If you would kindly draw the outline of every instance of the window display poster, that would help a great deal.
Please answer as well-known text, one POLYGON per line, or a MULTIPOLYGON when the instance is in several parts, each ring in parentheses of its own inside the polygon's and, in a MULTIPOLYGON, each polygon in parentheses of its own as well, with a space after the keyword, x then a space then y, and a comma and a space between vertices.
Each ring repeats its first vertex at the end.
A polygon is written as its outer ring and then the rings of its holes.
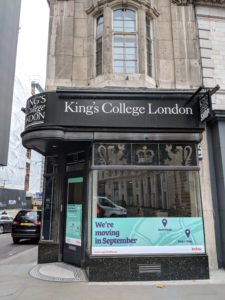
POLYGON ((205 249, 203 223, 202 217, 170 217, 164 218, 158 217, 150 218, 139 217, 141 218, 94 218, 92 226, 92 254, 97 255, 130 254, 200 254, 205 253, 205 249))
POLYGON ((80 204, 68 204, 67 207, 66 227, 66 235, 65 240, 66 238, 66 243, 74 245, 81 246, 81 238, 82 218, 82 205, 80 204))

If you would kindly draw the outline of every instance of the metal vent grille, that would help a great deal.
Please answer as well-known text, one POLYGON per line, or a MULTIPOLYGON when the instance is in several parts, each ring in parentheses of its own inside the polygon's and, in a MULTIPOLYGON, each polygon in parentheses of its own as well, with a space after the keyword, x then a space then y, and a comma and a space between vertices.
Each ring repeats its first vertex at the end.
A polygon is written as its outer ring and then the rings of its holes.
POLYGON ((161 265, 159 264, 141 264, 139 265, 138 266, 139 270, 139 274, 150 273, 160 273, 161 271, 161 265))

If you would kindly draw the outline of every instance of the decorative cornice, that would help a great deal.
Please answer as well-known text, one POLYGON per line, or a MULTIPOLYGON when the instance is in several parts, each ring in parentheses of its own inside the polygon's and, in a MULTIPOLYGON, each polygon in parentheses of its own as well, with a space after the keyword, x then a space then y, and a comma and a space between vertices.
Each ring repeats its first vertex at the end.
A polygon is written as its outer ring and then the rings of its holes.
POLYGON ((97 14, 102 11, 105 6, 112 6, 117 4, 122 3, 123 7, 125 5, 132 5, 138 7, 143 6, 147 9, 149 10, 149 15, 150 13, 151 17, 157 17, 160 15, 156 8, 152 7, 150 1, 148 0, 123 0, 122 2, 117 0, 100 0, 94 5, 92 4, 86 11, 87 14, 93 14, 93 15, 97 14))
POLYGON ((172 0, 172 3, 179 5, 192 5, 190 4, 199 5, 207 5, 214 6, 225 7, 225 0, 172 0))
POLYGON ((197 5, 207 5, 221 7, 225 7, 225 0, 193 0, 194 4, 197 5))
POLYGON ((193 3, 193 0, 172 0, 172 3, 179 5, 188 5, 193 3))

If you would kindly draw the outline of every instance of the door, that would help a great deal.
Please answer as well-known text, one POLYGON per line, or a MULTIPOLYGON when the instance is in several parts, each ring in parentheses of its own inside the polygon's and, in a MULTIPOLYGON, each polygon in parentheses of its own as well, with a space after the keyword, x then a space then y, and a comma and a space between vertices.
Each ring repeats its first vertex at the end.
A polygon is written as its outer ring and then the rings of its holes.
POLYGON ((79 175, 75 175, 67 178, 67 192, 65 210, 65 223, 64 221, 65 227, 64 234, 63 257, 63 261, 75 265, 80 266, 81 264, 82 235, 82 223, 83 189, 83 176, 79 175))

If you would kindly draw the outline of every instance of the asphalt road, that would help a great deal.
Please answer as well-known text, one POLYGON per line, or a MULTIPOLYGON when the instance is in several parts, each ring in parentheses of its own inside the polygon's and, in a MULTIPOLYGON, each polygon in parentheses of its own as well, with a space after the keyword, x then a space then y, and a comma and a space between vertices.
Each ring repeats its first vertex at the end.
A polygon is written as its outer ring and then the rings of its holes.
POLYGON ((26 240, 22 241, 18 244, 14 244, 12 240, 11 235, 10 233, 5 233, 0 235, 0 263, 1 263, 6 259, 10 257, 16 256, 16 255, 34 247, 37 247, 37 243, 36 245, 33 241, 26 240))

